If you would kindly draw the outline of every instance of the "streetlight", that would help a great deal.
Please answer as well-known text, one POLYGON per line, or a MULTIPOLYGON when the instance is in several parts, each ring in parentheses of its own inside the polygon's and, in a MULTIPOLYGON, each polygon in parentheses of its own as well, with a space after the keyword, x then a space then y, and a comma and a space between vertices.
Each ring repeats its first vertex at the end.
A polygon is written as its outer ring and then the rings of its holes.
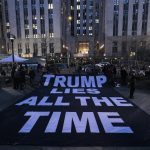
POLYGON ((100 46, 100 50, 104 48, 104 44, 100 46))
POLYGON ((12 68, 14 65, 14 61, 15 63, 14 56, 14 40, 16 39, 15 35, 11 34, 8 34, 8 38, 10 39, 12 46, 12 68))

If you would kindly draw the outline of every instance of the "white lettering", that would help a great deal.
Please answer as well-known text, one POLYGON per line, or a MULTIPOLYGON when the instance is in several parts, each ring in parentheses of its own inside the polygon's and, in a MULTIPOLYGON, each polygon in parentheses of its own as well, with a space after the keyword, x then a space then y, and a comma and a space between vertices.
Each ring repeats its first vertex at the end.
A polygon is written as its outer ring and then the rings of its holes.
POLYGON ((68 76, 68 80, 67 85, 69 87, 79 87, 79 77, 77 76, 75 76, 75 81, 74 86, 72 82, 73 82, 73 81, 71 76, 68 76))
POLYGON ((45 133, 55 133, 60 119, 61 112, 53 112, 53 113, 48 124, 46 128, 45 133))
POLYGON ((132 107, 134 106, 130 103, 129 103, 125 100, 123 99, 125 98, 119 97, 110 97, 111 100, 118 106, 123 107, 121 106, 126 107, 132 107))
POLYGON ((92 97, 93 101, 96 107, 97 106, 102 106, 101 102, 102 103, 104 103, 108 106, 114 106, 110 101, 108 98, 104 97, 103 97, 100 99, 99 99, 96 97, 92 97))
POLYGON ((57 99, 55 103, 55 106, 69 106, 71 104, 69 103, 61 102, 63 101, 63 97, 62 96, 58 96, 60 97, 57 97, 57 99))
POLYGON ((66 77, 64 76, 56 76, 55 81, 53 86, 56 87, 61 86, 62 87, 66 87, 65 83, 66 81, 66 77))
POLYGON ((97 89, 87 89, 87 93, 92 94, 100 94, 100 91, 97 89))
POLYGON ((96 76, 97 83, 98 87, 102 87, 102 84, 106 83, 107 79, 106 76, 102 75, 100 76, 96 76))
POLYGON ((75 97, 75 99, 79 99, 81 104, 81 106, 87 106, 87 100, 91 98, 89 97, 75 97))
POLYGON ((73 92, 73 94, 85 94, 85 92, 83 88, 77 88, 75 89, 74 87, 73 92))
POLYGON ((87 123, 89 123, 89 125, 91 133, 98 133, 100 132, 98 126, 94 115, 93 112, 83 112, 81 119, 80 121, 79 118, 76 112, 66 112, 64 123, 62 132, 65 133, 71 133, 72 127, 72 123, 74 123, 76 130, 77 133, 85 133, 87 127, 87 123))
POLYGON ((57 88, 53 88, 50 93, 53 94, 62 94, 63 92, 62 91, 58 91, 58 89, 57 88))
POLYGON ((96 87, 95 80, 94 76, 89 76, 89 78, 85 76, 81 76, 81 87, 96 87), (87 78, 88 78, 88 79, 87 80, 87 78))
POLYGON ((23 100, 23 101, 16 104, 18 106, 24 105, 35 106, 37 101, 38 96, 37 98, 37 96, 33 96, 25 100, 23 100))
POLYGON ((46 79, 44 83, 44 86, 48 86, 50 83, 51 78, 54 78, 56 76, 54 75, 44 75, 43 77, 47 78, 46 79))
POLYGON ((21 129, 19 132, 20 133, 30 133, 36 123, 40 117, 48 116, 50 113, 48 112, 26 112, 24 116, 30 116, 30 117, 23 127, 21 129))
POLYGON ((106 133, 133 133, 132 129, 130 127, 122 126, 116 126, 112 125, 115 123, 119 124, 117 123, 124 123, 124 121, 120 118, 115 118, 121 116, 116 112, 98 112, 98 114, 103 126, 106 133))
POLYGON ((46 101, 50 98, 47 96, 43 97, 42 99, 38 104, 38 106, 52 106, 53 104, 54 103, 48 102, 46 101))

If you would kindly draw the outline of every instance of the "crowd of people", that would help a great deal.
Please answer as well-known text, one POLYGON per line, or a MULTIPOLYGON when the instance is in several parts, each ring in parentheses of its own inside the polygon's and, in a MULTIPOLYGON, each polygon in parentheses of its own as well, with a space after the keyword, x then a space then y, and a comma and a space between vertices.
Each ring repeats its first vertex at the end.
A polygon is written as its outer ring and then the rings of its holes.
MULTIPOLYGON (((7 72, 3 67, 0 67, 1 85, 3 81, 8 82, 14 83, 13 84, 13 88, 23 90, 26 86, 27 82, 31 85, 29 86, 34 86, 35 82, 35 79, 38 75, 38 79, 37 81, 40 86, 41 82, 41 81, 43 74, 48 73, 55 73, 59 74, 60 73, 59 69, 54 67, 54 65, 52 66, 45 65, 45 67, 40 66, 42 65, 37 65, 36 68, 29 67, 26 65, 15 65, 11 68, 9 65, 9 68, 7 68, 7 72), (8 69, 9 71, 11 70, 10 77, 12 78, 8 79, 4 79, 6 78, 8 69)), ((137 78, 138 80, 137 74, 134 68, 127 66, 123 66, 123 65, 119 67, 115 65, 111 64, 107 65, 102 66, 104 67, 96 67, 92 68, 91 72, 89 72, 87 73, 94 74, 101 74, 101 73, 107 76, 108 82, 108 84, 114 87, 120 84, 123 86, 131 85, 130 86, 130 95, 129 93, 130 98, 133 98, 134 93, 135 89, 135 85, 137 78)), ((82 65, 78 65, 78 69, 75 64, 75 66, 72 67, 74 67, 76 71, 76 73, 82 73, 82 65)), ((150 67, 149 70, 146 72, 145 72, 144 76, 150 79, 150 67)))
POLYGON ((136 82, 137 80, 150 79, 150 68, 148 65, 147 67, 145 66, 141 67, 141 70, 139 70, 139 68, 134 66, 134 67, 130 65, 131 66, 125 65, 115 65, 111 64, 105 65, 102 67, 94 66, 94 64, 87 65, 83 64, 85 65, 79 65, 77 72, 79 73, 96 74, 103 74, 107 76, 108 84, 111 86, 116 87, 121 85, 122 86, 126 86, 130 87, 129 98, 134 98, 134 93, 136 85, 136 82), (86 70, 85 68, 86 66, 86 70), (83 69, 83 73, 82 71, 83 69))
POLYGON ((24 65, 19 65, 15 64, 11 69, 12 70, 8 70, 10 71, 9 74, 7 70, 6 72, 3 68, 0 68, 1 72, 0 70, 1 76, 1 84, 5 85, 8 84, 8 85, 12 83, 14 89, 18 89, 23 90, 26 86, 27 79, 29 79, 31 87, 33 84, 33 83, 36 73, 34 69, 32 68, 28 68, 28 66, 26 65, 22 66, 24 65), (8 73, 8 77, 7 74, 7 72, 8 73))

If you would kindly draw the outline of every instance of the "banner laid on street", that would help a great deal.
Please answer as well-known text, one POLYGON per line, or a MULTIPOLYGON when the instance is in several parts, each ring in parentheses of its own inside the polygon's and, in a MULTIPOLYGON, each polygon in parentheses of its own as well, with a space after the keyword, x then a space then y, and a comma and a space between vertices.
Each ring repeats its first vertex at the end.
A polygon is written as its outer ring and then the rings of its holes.
POLYGON ((117 92, 106 84, 107 80, 105 76, 101 75, 97 76, 67 75, 44 75, 43 80, 43 86, 22 99, 2 112, 0 114, 0 145, 31 145, 54 146, 150 146, 150 116, 140 109, 130 101, 123 97, 117 92))

